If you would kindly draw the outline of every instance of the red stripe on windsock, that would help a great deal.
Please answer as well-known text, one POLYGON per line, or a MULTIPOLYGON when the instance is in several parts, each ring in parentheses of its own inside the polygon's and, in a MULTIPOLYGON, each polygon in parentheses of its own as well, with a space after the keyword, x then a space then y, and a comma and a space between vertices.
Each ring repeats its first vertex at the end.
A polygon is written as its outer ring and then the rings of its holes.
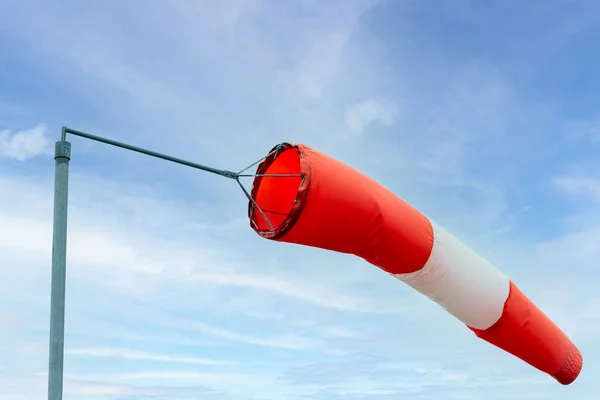
POLYGON ((502 316, 496 323, 486 330, 481 330, 470 328, 480 338, 518 357, 536 368, 549 374, 562 384, 567 385, 573 382, 579 374, 582 368, 583 361, 581 353, 566 335, 511 281, 509 296, 506 300, 502 316))
POLYGON ((266 176, 257 176, 253 183, 252 197, 261 208, 262 214, 250 202, 250 213, 253 226, 264 237, 285 242, 296 243, 356 255, 392 274, 408 273, 420 270, 428 260, 433 244, 433 229, 430 221, 414 207, 364 174, 329 156, 303 145, 294 146, 284 143, 276 156, 267 157, 257 170, 257 174, 273 175, 282 174, 303 174, 300 178, 282 178, 266 176), (268 223, 262 213, 269 219, 268 223))

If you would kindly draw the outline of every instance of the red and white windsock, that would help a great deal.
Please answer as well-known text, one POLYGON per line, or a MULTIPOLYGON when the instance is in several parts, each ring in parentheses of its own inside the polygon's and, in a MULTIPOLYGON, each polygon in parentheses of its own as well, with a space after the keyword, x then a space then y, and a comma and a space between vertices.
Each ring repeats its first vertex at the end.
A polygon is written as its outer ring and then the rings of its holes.
POLYGON ((306 146, 285 143, 275 147, 258 167, 253 184, 249 213, 252 228, 263 237, 273 240, 316 247, 359 256, 404 282, 436 302, 470 328, 480 338, 510 353, 553 377, 562 384, 569 384, 575 380, 582 368, 582 355, 570 339, 539 309, 530 301, 508 277, 396 195, 365 175, 343 163, 306 146))

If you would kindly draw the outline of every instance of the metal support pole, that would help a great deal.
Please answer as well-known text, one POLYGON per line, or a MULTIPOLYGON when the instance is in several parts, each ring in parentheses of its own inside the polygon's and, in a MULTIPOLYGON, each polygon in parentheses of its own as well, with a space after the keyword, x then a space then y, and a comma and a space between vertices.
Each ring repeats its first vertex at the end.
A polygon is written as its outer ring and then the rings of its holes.
MULTIPOLYGON (((211 173, 235 180, 243 190, 246 196, 260 212, 265 220, 272 226, 267 217, 241 183, 239 178, 254 176, 247 174, 242 174, 247 168, 238 173, 227 170, 218 169, 109 139, 65 127, 62 127, 61 140, 55 143, 55 177, 53 235, 51 293, 49 349, 48 400, 63 400, 63 378, 65 311, 67 235, 69 167, 71 155, 71 143, 66 140, 69 134, 110 145, 211 173)), ((260 176, 289 176, 285 174, 277 175, 264 174, 260 176)))
POLYGON ((65 316, 66 263, 67 237, 68 197, 69 169, 69 163, 71 155, 71 145, 66 139, 66 133, 63 127, 62 140, 55 143, 55 178, 54 201, 53 238, 52 257, 51 300, 49 344, 48 400, 62 400, 63 394, 64 330, 65 316))

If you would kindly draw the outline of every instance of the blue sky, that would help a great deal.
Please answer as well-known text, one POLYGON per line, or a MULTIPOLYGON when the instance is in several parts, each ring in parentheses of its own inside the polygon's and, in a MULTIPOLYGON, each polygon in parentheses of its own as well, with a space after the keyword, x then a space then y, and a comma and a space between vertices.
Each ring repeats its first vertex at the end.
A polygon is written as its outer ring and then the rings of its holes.
POLYGON ((93 2, 26 0, 0 3, 0 308, 0 397, 8 400, 44 398, 46 386, 53 175, 52 148, 63 124, 222 168, 240 168, 263 156, 276 142, 303 142, 361 169, 402 196, 506 272, 579 345, 584 357, 584 371, 573 385, 566 387, 479 339, 439 307, 359 258, 262 240, 248 226, 245 197, 231 181, 73 137, 72 144, 65 372, 65 398, 120 400, 151 399, 265 400, 412 399, 596 399, 594 377, 600 375, 600 298, 597 291, 600 232, 600 79, 597 73, 600 5, 592 1, 340 1, 117 1, 93 2))

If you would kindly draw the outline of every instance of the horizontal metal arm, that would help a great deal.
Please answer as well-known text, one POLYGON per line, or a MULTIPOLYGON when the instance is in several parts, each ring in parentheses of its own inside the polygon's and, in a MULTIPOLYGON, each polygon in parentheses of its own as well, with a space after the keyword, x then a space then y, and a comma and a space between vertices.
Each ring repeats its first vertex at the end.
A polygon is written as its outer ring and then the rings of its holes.
POLYGON ((218 169, 185 160, 135 146, 101 137, 88 133, 72 129, 67 127, 62 127, 62 141, 66 140, 66 135, 67 133, 95 141, 100 142, 150 156, 168 161, 200 170, 208 172, 232 179, 238 179, 238 174, 231 171, 218 169))

